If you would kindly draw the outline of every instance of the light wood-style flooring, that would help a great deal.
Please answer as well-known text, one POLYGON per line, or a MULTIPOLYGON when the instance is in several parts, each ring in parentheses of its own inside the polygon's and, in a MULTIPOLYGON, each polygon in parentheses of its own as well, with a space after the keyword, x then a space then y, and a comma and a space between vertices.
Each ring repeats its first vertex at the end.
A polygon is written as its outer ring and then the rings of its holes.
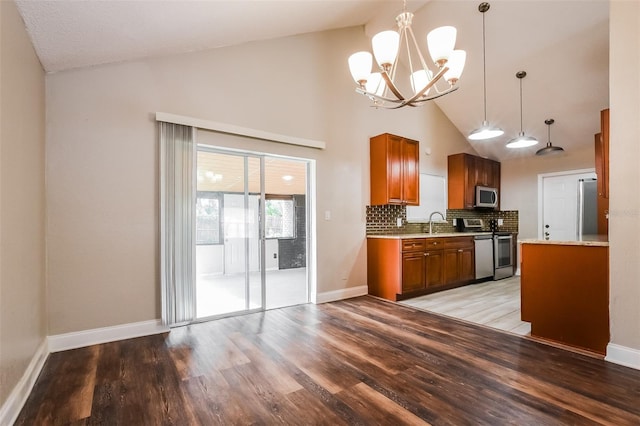
POLYGON ((507 279, 479 283, 405 300, 399 303, 416 308, 449 316, 455 318, 521 335, 529 335, 531 330, 531 324, 520 320, 520 276, 515 276, 507 279))
POLYGON ((410 424, 459 425, 593 425, 640 425, 640 372, 505 333, 367 296, 347 300, 319 305, 308 304, 229 318, 173 329, 170 333, 98 345, 50 355, 17 421, 16 425, 234 425, 257 424, 393 425, 410 424))

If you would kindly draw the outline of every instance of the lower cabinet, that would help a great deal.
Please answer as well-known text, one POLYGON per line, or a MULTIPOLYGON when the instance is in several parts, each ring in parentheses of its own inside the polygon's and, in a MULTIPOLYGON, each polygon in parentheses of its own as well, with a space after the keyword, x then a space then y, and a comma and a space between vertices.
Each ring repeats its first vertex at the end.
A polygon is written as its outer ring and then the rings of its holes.
POLYGON ((444 266, 445 284, 449 284, 472 281, 475 277, 475 251, 473 238, 462 237, 464 238, 451 238, 450 241, 445 242, 444 259, 444 266))
POLYGON ((475 276, 474 261, 474 250, 473 237, 448 237, 405 239, 383 238, 371 238, 367 239, 368 255, 368 276, 369 294, 395 301, 405 298, 453 287, 473 281, 475 276))

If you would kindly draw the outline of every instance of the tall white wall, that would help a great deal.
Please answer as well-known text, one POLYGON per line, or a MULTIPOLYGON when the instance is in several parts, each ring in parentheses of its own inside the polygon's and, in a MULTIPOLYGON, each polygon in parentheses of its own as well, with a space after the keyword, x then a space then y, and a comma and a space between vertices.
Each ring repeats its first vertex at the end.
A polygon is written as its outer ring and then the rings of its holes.
MULTIPOLYGON (((8 396, 25 372, 37 349, 46 339, 45 268, 45 192, 44 169, 45 148, 44 73, 26 32, 21 18, 13 1, 1 1, 0 6, 0 90, 2 94, 0 102, 0 408, 6 401, 8 396)), ((0 423, 6 420, 0 417, 0 423)))
POLYGON ((158 238, 158 159, 156 127, 152 113, 161 111, 222 122, 286 135, 326 141, 327 149, 317 150, 260 141, 233 142, 199 132, 198 141, 314 159, 317 165, 318 257, 318 292, 327 292, 366 284, 365 206, 369 203, 368 138, 386 131, 420 140, 422 154, 427 146, 432 149, 432 156, 421 155, 421 171, 445 175, 447 154, 474 150, 434 104, 394 111, 372 109, 367 99, 355 92, 346 61, 350 53, 370 46, 361 27, 246 44, 209 51, 59 73, 47 76, 47 148, 49 276, 49 317, 50 335, 151 319, 159 317, 158 238), (321 220, 328 209, 333 213, 330 221, 321 220))
POLYGON ((615 0, 610 3, 611 28, 610 39, 611 44, 610 59, 610 218, 609 226, 610 244, 610 314, 611 342, 636 351, 635 358, 636 366, 640 364, 640 264, 640 193, 640 67, 640 2, 615 0))

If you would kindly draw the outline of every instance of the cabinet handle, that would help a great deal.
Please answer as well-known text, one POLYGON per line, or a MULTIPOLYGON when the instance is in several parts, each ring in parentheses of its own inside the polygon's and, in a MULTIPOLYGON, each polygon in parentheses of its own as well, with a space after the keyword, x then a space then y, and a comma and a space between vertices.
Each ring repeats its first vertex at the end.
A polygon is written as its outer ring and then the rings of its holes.
POLYGON ((424 253, 424 256, 429 256, 429 254, 428 253, 424 253))
POLYGON ((463 250, 461 249, 459 249, 458 252, 463 252, 463 250))
POLYGON ((431 244, 436 245, 437 245, 437 242, 434 242, 431 244))

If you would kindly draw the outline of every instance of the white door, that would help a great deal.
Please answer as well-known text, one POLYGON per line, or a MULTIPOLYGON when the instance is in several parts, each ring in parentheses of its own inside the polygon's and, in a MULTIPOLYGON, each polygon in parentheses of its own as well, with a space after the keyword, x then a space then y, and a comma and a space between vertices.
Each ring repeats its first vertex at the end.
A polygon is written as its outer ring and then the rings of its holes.
POLYGON ((541 228, 539 231, 539 238, 554 241, 571 241, 576 239, 578 202, 578 183, 579 179, 595 178, 595 173, 591 172, 586 173, 581 172, 579 173, 570 173, 558 175, 546 176, 542 176, 542 213, 541 228))

